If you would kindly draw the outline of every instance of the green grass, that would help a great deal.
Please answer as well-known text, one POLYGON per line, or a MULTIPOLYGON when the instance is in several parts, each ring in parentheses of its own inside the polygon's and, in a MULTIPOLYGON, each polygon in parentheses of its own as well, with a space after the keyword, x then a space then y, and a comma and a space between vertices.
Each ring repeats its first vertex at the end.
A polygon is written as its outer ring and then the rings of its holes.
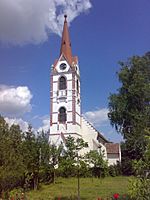
MULTIPOLYGON (((113 193, 126 194, 128 189, 127 187, 129 178, 130 177, 124 177, 118 176, 120 177, 108 177, 103 179, 93 178, 80 178, 80 192, 81 200, 97 200, 98 197, 111 197, 113 193)), ((55 184, 46 185, 42 185, 41 188, 37 191, 31 191, 26 194, 28 200, 58 200, 58 197, 61 197, 61 200, 76 200, 77 192, 77 178, 67 178, 69 179, 62 178, 58 178, 55 184)))

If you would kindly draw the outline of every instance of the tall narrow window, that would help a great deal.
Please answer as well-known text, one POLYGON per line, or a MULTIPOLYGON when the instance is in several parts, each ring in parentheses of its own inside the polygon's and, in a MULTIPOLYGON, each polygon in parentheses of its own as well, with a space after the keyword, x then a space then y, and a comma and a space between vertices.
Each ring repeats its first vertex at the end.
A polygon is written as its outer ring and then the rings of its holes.
POLYGON ((64 107, 61 107, 59 110, 59 114, 58 118, 60 123, 65 123, 67 119, 66 110, 64 107))
POLYGON ((59 90, 65 90, 66 88, 66 78, 62 76, 61 78, 60 76, 59 83, 59 90))
POLYGON ((79 83, 78 78, 76 84, 77 82, 77 95, 79 92, 79 83))

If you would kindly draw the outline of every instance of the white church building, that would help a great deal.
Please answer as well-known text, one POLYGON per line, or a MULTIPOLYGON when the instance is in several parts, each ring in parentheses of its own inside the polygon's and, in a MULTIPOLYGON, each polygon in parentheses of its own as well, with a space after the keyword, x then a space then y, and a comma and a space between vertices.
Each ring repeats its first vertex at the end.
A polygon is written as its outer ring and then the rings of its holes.
POLYGON ((72 51, 71 44, 67 22, 66 15, 65 16, 60 52, 60 56, 59 57, 52 66, 51 71, 50 82, 51 86, 50 97, 50 137, 49 139, 51 144, 55 144, 56 146, 60 144, 60 142, 64 142, 65 138, 69 136, 69 135, 75 138, 83 138, 84 142, 88 142, 88 148, 85 148, 82 153, 85 153, 91 150, 96 150, 101 149, 104 153, 104 158, 108 160, 108 164, 112 165, 117 163, 117 161, 121 162, 121 156, 120 145, 117 143, 115 144, 107 140, 100 132, 95 129, 91 123, 90 123, 83 117, 81 109, 80 76, 78 61, 78 57, 72 55, 72 51))

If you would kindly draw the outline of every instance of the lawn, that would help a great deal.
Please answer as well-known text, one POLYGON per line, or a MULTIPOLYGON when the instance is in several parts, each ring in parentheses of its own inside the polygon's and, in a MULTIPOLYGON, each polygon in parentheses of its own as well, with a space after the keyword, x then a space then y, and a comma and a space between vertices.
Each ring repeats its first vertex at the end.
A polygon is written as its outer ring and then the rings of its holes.
MULTIPOLYGON (((97 200, 99 196, 100 197, 111 197, 113 193, 125 194, 127 193, 128 187, 127 188, 128 184, 129 177, 124 177, 120 176, 118 177, 108 177, 103 179, 93 178, 80 178, 80 192, 81 200, 97 200)), ((39 191, 31 191, 26 194, 27 199, 32 200, 58 200, 59 198, 57 197, 61 197, 60 199, 63 200, 76 200, 77 192, 77 178, 67 178, 69 179, 62 178, 58 178, 55 184, 46 185, 42 185, 39 191)))

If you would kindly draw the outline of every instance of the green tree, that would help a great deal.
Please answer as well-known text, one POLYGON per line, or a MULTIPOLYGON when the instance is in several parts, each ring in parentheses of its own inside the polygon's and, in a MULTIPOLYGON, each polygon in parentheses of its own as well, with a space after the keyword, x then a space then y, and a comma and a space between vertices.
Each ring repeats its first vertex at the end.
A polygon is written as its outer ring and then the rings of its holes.
POLYGON ((50 180, 51 175, 50 166, 50 162, 49 164, 50 158, 50 146, 48 140, 48 136, 47 138, 48 133, 43 131, 37 134, 37 136, 36 141, 38 145, 39 159, 39 181, 42 182, 49 182, 50 180))
POLYGON ((25 188, 31 187, 32 188, 36 190, 38 187, 38 180, 39 164, 39 160, 40 154, 38 144, 36 140, 35 134, 34 134, 31 126, 29 125, 28 129, 29 130, 24 133, 24 138, 22 152, 23 157, 24 161, 25 166, 26 164, 25 181, 25 188))
MULTIPOLYGON (((46 175, 44 174, 47 173, 48 175, 49 167, 50 150, 49 146, 48 141, 46 134, 42 131, 41 133, 34 133, 31 126, 29 126, 28 131, 24 134, 24 138, 22 152, 23 157, 26 168, 25 179, 25 187, 29 187, 34 189, 37 190, 38 188, 39 183, 40 179, 40 174, 46 175)), ((42 182, 42 178, 41 176, 41 180, 42 182)), ((45 180, 44 178, 43 181, 45 180)))
POLYGON ((25 167, 23 161, 22 156, 20 153, 20 151, 22 147, 22 133, 18 125, 13 125, 9 128, 3 117, 0 117, 0 192, 10 191, 8 190, 12 189, 17 186, 22 185, 23 182, 24 172, 25 167))
POLYGON ((134 171, 130 157, 128 148, 127 141, 125 142, 121 142, 121 170, 123 175, 127 175, 127 176, 135 174, 134 173, 134 171))
POLYGON ((89 166, 92 170, 92 174, 96 177, 104 177, 108 175, 108 165, 107 161, 104 160, 104 157, 103 152, 95 150, 91 150, 86 156, 88 164, 89 164, 89 166))
POLYGON ((143 159, 141 159, 137 161, 135 160, 133 164, 133 165, 135 172, 135 173, 138 177, 139 178, 132 179, 130 182, 130 187, 129 193, 132 198, 132 199, 139 200, 143 199, 148 200, 149 200, 150 194, 150 130, 146 130, 148 136, 146 137, 147 143, 146 150, 144 154, 143 159))
POLYGON ((44 182, 49 181, 50 173, 50 166, 49 162, 50 156, 50 147, 48 142, 47 133, 42 132, 38 133, 34 133, 30 125, 27 132, 23 133, 18 125, 13 125, 9 127, 4 118, 0 116, 0 193, 7 191, 19 186, 26 188, 32 189, 37 189, 39 181, 44 182))
POLYGON ((50 170, 52 174, 52 182, 55 183, 56 173, 55 175, 56 167, 57 169, 61 158, 61 155, 63 150, 63 146, 61 145, 58 146, 58 147, 54 145, 50 145, 50 155, 49 159, 50 157, 50 163, 49 161, 50 167, 49 165, 50 169, 50 170))
POLYGON ((146 149, 147 139, 146 141, 145 136, 148 132, 144 131, 150 127, 150 53, 148 53, 142 57, 138 56, 134 56, 126 62, 120 62, 121 68, 118 74, 119 79, 121 86, 116 94, 111 94, 109 98, 109 112, 108 116, 110 120, 112 125, 115 126, 116 130, 122 134, 124 138, 125 142, 124 148, 126 152, 126 154, 130 160, 139 159, 143 156, 146 149))
MULTIPOLYGON (((83 142, 85 141, 81 138, 78 138, 76 139, 70 136, 68 136, 66 140, 65 146, 61 157, 60 160, 59 164, 59 168, 62 173, 61 174, 66 177, 73 176, 75 176, 77 173, 79 162, 84 160, 84 154, 83 156, 82 151, 83 149, 88 147, 88 146, 87 142, 83 142)), ((83 163, 82 164, 83 166, 83 163)))

